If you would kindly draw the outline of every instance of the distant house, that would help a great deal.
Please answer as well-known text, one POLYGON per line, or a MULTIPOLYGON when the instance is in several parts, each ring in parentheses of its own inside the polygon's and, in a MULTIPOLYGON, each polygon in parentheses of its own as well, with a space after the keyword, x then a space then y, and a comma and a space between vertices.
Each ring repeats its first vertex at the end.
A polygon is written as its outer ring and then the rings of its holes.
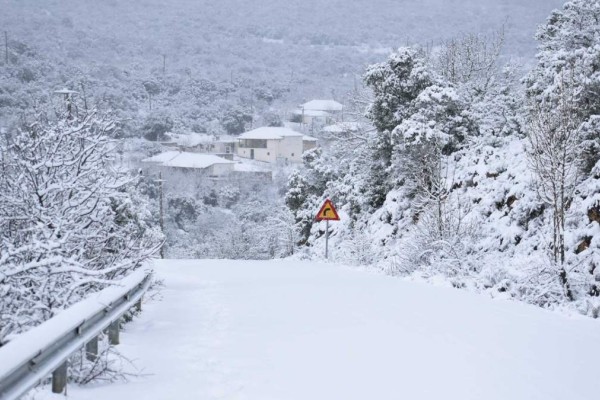
MULTIPOLYGON (((168 151, 142 160, 144 168, 148 173, 156 173, 159 171, 163 171, 163 177, 169 179, 176 176, 194 180, 201 181, 206 178, 232 180, 238 179, 246 181, 251 180, 258 180, 263 181, 272 179, 272 174, 271 170, 260 166, 247 164, 240 162, 235 162, 216 155, 176 151, 168 151)), ((233 154, 225 154, 224 156, 233 156, 233 154)))
POLYGON ((301 108, 293 111, 293 116, 292 120, 306 125, 321 124, 321 125, 329 123, 332 121, 332 115, 326 111, 306 110, 301 108))
POLYGON ((343 110, 343 105, 335 100, 312 100, 299 106, 305 110, 320 111, 324 111, 333 114, 341 113, 343 110))
POLYGON ((294 119, 299 119, 303 124, 311 125, 316 123, 321 124, 326 124, 333 123, 334 121, 339 119, 343 111, 343 105, 335 100, 312 100, 299 106, 299 108, 293 112, 296 118, 294 119))
POLYGON ((183 151, 190 152, 210 152, 214 151, 214 143, 215 139, 212 135, 193 133, 181 134, 171 133, 167 135, 169 135, 174 143, 176 143, 176 147, 183 151))
POLYGON ((316 147, 317 142, 315 138, 309 137, 285 127, 262 127, 244 133, 238 137, 239 144, 237 151, 237 156, 271 163, 282 162, 302 162, 302 154, 305 150, 316 147))
POLYGON ((238 142, 237 137, 231 136, 225 136, 225 135, 218 138, 214 143, 214 148, 216 153, 227 154, 235 154, 237 150, 238 142))
POLYGON ((206 154, 172 151, 168 151, 143 160, 141 162, 153 167, 166 168, 176 170, 183 172, 194 172, 202 175, 214 177, 223 176, 230 174, 235 170, 234 166, 235 162, 210 154, 206 154))

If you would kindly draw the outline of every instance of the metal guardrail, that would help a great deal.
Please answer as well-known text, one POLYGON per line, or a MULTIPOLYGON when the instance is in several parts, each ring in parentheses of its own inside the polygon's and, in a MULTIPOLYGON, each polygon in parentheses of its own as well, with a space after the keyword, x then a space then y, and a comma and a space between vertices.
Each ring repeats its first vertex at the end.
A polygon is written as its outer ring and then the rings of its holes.
POLYGON ((98 335, 108 327, 109 342, 114 345, 119 344, 119 327, 121 317, 130 309, 134 307, 141 311, 141 300, 151 283, 151 272, 138 270, 126 277, 115 285, 105 289, 87 299, 75 304, 44 323, 18 336, 0 349, 0 400, 15 400, 52 374, 52 391, 61 394, 65 389, 67 378, 67 358, 85 345, 88 359, 93 360, 98 356, 98 335))

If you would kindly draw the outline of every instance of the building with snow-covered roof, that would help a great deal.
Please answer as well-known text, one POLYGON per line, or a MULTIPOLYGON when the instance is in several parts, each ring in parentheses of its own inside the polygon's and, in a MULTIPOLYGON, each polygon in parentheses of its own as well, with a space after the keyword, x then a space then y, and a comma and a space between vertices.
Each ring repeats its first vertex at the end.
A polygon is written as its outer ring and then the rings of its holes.
POLYGON ((334 114, 343 111, 343 105, 335 100, 312 100, 305 103, 300 106, 300 108, 306 111, 317 111, 326 112, 334 114))
POLYGON ((312 110, 297 109, 292 112, 293 116, 292 120, 307 125, 312 125, 316 123, 321 125, 328 123, 332 120, 332 115, 328 112, 324 111, 312 110))
POLYGON ((239 157, 248 158, 271 163, 282 162, 302 162, 302 154, 305 150, 305 141, 307 147, 314 148, 316 145, 316 139, 304 135, 288 128, 282 127, 262 127, 244 133, 238 137, 239 143, 237 153, 239 157))
POLYGON ((202 153, 227 154, 234 154, 237 144, 237 138, 232 136, 225 135, 217 136, 209 134, 191 133, 179 134, 171 133, 169 134, 174 144, 179 150, 187 152, 202 153))
POLYGON ((142 162, 145 163, 158 164, 162 165, 162 163, 169 161, 174 158, 181 154, 181 152, 179 151, 168 151, 161 153, 151 157, 143 159, 142 162))
POLYGON ((172 182, 203 182, 207 178, 213 179, 236 180, 272 180, 272 175, 271 169, 265 165, 253 165, 251 161, 247 160, 246 162, 234 161, 222 157, 233 156, 232 154, 225 154, 221 156, 210 154, 176 151, 167 151, 142 160, 143 168, 147 174, 157 174, 159 171, 163 173, 163 178, 172 182))
POLYGON ((234 171, 235 162, 210 154, 191 153, 187 152, 168 151, 143 160, 141 162, 164 168, 177 169, 188 172, 195 172, 209 176, 224 176, 234 171))
POLYGON ((293 111, 294 119, 307 125, 322 124, 320 125, 331 123, 336 120, 338 116, 342 114, 343 110, 343 105, 335 100, 312 100, 300 105, 297 110, 293 111))

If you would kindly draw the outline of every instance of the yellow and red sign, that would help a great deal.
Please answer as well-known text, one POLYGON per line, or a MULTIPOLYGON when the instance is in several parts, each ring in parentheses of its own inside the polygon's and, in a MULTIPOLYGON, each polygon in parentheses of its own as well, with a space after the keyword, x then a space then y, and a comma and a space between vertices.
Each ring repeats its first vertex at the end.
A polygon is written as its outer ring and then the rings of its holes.
POLYGON ((339 221, 340 219, 338 214, 331 200, 326 199, 324 203, 317 214, 315 219, 318 221, 339 221))

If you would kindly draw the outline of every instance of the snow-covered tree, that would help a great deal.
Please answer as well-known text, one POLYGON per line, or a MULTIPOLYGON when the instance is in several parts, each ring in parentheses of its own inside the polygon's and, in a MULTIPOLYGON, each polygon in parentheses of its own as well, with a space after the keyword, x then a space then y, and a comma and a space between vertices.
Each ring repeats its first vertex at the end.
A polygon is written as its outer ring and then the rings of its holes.
POLYGON ((0 144, 0 288, 0 343, 4 342, 8 335, 21 332, 51 317, 58 311, 119 279, 138 267, 156 253, 162 242, 161 233, 150 225, 151 216, 147 214, 147 203, 134 192, 138 177, 121 170, 114 161, 115 150, 111 135, 115 127, 114 120, 93 111, 78 118, 63 116, 57 120, 49 120, 41 113, 26 121, 0 144))
POLYGON ((558 108, 562 100, 566 82, 574 93, 576 105, 571 112, 576 112, 582 124, 580 142, 584 172, 589 172, 600 158, 600 138, 598 134, 598 120, 597 116, 600 112, 600 23, 600 2, 596 0, 574 0, 566 2, 563 9, 554 11, 545 24, 539 28, 536 37, 538 44, 537 65, 525 79, 527 94, 530 100, 538 103, 543 102, 550 108, 554 107, 558 108))

